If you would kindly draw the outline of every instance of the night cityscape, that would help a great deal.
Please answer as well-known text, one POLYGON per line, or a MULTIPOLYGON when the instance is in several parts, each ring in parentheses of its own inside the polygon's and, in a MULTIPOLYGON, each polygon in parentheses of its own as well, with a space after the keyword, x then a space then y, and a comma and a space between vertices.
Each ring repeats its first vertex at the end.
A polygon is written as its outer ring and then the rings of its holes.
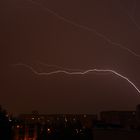
POLYGON ((21 114, 16 117, 14 117, 6 112, 6 110, 2 109, 2 106, 0 109, 0 139, 5 140, 60 140, 64 139, 71 140, 98 140, 105 139, 110 140, 125 139, 129 140, 130 139, 139 139, 140 137, 140 105, 137 105, 135 111, 104 111, 100 112, 100 116, 98 118, 98 115, 94 114, 40 114, 36 111, 34 111, 30 114, 21 114))
POLYGON ((140 46, 140 1, 136 0, 88 0, 84 1, 80 0, 0 0, 0 106, 0 140, 140 140, 140 46))

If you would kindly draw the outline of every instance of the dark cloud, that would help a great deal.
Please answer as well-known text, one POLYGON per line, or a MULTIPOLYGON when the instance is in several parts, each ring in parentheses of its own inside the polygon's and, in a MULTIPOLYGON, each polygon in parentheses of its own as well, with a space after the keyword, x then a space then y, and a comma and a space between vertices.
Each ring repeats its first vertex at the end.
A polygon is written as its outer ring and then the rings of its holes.
POLYGON ((112 69, 117 71, 130 79, 140 88, 139 70, 140 72, 140 57, 137 57, 128 51, 112 44, 106 40, 111 39, 112 42, 120 44, 138 54, 140 54, 139 41, 140 32, 139 27, 140 23, 139 12, 139 1, 136 3, 129 0, 117 1, 110 1, 112 0, 102 1, 95 0, 83 1, 79 0, 75 1, 67 1, 61 0, 57 1, 51 0, 36 0, 37 3, 31 2, 31 0, 2 0, 0 3, 0 26, 1 66, 1 86, 0 103, 12 112, 17 113, 37 109, 42 112, 54 113, 59 112, 64 112, 73 113, 79 112, 92 113, 105 109, 134 109, 135 105, 139 103, 140 99, 137 95, 137 92, 125 81, 115 76, 109 75, 90 74, 86 76, 72 76, 60 74, 61 75, 43 76, 40 77, 35 75, 28 69, 24 67, 14 67, 10 64, 19 63, 23 63, 31 65, 40 72, 48 71, 54 69, 39 65, 40 62, 62 66, 68 68, 84 69, 84 70, 93 68, 112 69), (68 19, 77 24, 86 26, 97 31, 95 32, 87 30, 81 26, 74 25, 65 21, 68 19), (45 7, 49 8, 58 14, 57 16, 47 11, 45 7), (63 17, 66 19, 59 18, 58 15, 63 17))

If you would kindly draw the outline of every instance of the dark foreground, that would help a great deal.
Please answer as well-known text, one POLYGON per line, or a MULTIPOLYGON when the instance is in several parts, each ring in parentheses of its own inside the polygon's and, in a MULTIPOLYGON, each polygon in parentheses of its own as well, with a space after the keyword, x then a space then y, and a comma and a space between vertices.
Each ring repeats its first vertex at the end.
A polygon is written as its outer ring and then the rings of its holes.
POLYGON ((139 140, 140 138, 140 131, 136 130, 105 130, 101 129, 99 130, 95 129, 97 130, 93 130, 93 134, 94 138, 92 139, 97 140, 139 140))

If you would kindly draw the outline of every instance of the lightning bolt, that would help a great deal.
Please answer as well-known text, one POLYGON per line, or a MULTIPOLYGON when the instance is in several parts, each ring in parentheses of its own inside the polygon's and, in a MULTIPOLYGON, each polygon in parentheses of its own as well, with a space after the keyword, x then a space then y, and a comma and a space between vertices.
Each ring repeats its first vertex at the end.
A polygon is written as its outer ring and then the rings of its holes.
POLYGON ((71 71, 85 71, 82 69, 74 69, 66 68, 56 65, 54 65, 50 64, 52 65, 41 62, 39 62, 39 64, 40 64, 47 67, 52 67, 57 69, 61 69, 71 71))
MULTIPOLYGON (((79 28, 86 30, 90 32, 92 32, 96 34, 96 35, 104 40, 108 43, 115 47, 115 46, 120 48, 121 49, 122 49, 128 52, 132 55, 137 56, 135 57, 140 57, 140 54, 138 54, 134 51, 121 44, 114 41, 113 41, 109 38, 103 34, 97 31, 96 29, 92 28, 89 27, 78 23, 67 18, 48 8, 49 7, 44 7, 44 5, 38 2, 33 0, 29 0, 31 3, 41 7, 42 8, 54 16, 63 21, 76 27, 79 28)), ((137 25, 133 18, 131 17, 130 17, 133 22, 137 25)))
POLYGON ((136 7, 137 3, 137 0, 135 0, 132 8, 132 12, 131 15, 134 15, 136 10, 137 5, 136 7))
POLYGON ((140 91, 138 87, 127 77, 122 75, 122 74, 119 73, 114 70, 108 69, 92 69, 81 71, 70 72, 65 70, 59 70, 48 72, 39 72, 36 70, 31 66, 26 64, 18 63, 19 64, 14 64, 11 66, 23 66, 31 70, 35 75, 42 76, 47 76, 57 74, 64 73, 62 74, 73 75, 84 75, 94 72, 105 73, 107 72, 115 75, 124 80, 134 88, 137 92, 140 97, 140 91))
MULTIPOLYGON (((130 14, 122 4, 121 3, 119 4, 121 8, 129 18, 139 31, 140 31, 140 26, 139 25, 133 16, 135 14, 130 14)), ((136 0, 135 0, 134 5, 134 11, 135 13, 136 5, 136 0)))
MULTIPOLYGON (((50 64, 47 64, 43 62, 39 62, 39 64, 43 65, 41 66, 56 68, 54 69, 59 69, 67 71, 78 71, 83 72, 85 70, 81 69, 76 69, 68 68, 56 65, 52 64, 54 65, 50 64)), ((101 74, 100 72, 100 75, 107 75, 111 73, 103 73, 101 74)), ((96 75, 98 75, 97 72, 96 75)))

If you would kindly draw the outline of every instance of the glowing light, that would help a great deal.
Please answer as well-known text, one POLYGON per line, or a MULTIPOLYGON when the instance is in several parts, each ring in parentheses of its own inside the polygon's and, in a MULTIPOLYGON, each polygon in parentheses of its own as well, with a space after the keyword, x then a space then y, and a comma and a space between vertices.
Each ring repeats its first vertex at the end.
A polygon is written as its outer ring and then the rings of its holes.
POLYGON ((84 118, 88 117, 86 116, 88 115, 84 114, 84 118))
POLYGON ((65 118, 65 122, 67 122, 68 121, 66 117, 65 118))
MULTIPOLYGON (((124 50, 137 57, 140 57, 140 54, 138 54, 134 51, 121 44, 114 41, 113 41, 109 38, 103 34, 99 32, 95 29, 87 26, 85 25, 80 24, 65 17, 52 10, 47 7, 44 7, 44 5, 34 0, 29 0, 30 2, 36 5, 37 5, 45 10, 54 16, 63 21, 74 26, 88 31, 91 32, 95 33, 96 35, 106 41, 108 43, 113 45, 111 46, 115 46, 120 48, 124 50)), ((137 27, 137 24, 132 17, 130 17, 131 19, 137 27)))
POLYGON ((79 133, 78 129, 75 129, 76 133, 79 133))
POLYGON ((61 73, 69 75, 85 75, 93 72, 97 72, 101 73, 108 72, 117 76, 129 83, 137 92, 139 96, 140 95, 140 91, 138 87, 127 77, 122 75, 122 74, 119 73, 114 70, 108 69, 91 69, 87 70, 80 72, 82 71, 71 72, 63 70, 59 70, 48 72, 39 72, 32 67, 32 66, 20 63, 16 64, 13 64, 13 66, 23 66, 31 70, 35 75, 42 76, 47 76, 55 74, 59 74, 61 73))
POLYGON ((9 122, 12 122, 11 118, 10 120, 9 118, 9 122))
POLYGON ((76 118, 73 118, 73 121, 76 121, 76 118))
POLYGON ((15 127, 20 128, 20 126, 18 125, 15 127))
POLYGON ((51 133, 51 129, 49 128, 47 128, 47 132, 50 133, 51 133))

